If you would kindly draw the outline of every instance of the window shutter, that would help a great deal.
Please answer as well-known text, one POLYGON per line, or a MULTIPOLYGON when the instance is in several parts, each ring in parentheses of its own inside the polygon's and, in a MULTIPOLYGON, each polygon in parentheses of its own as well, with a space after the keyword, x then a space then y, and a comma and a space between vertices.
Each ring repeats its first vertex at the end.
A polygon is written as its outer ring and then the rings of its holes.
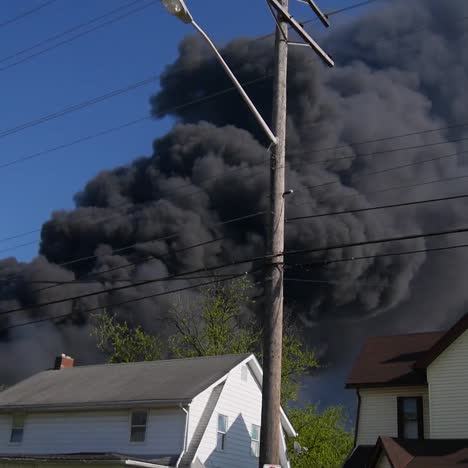
POLYGON ((417 397, 417 402, 418 432, 418 438, 420 439, 424 439, 424 428, 423 407, 423 398, 421 397, 417 397))
POLYGON ((404 430, 403 409, 403 398, 401 397, 397 397, 397 418, 398 434, 398 438, 403 439, 404 437, 404 430))

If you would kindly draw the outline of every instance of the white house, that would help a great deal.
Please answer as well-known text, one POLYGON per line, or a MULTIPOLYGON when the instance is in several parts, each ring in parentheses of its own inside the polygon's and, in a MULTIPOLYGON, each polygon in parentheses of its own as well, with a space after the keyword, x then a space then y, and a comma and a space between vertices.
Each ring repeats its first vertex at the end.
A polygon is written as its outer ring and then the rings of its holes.
POLYGON ((356 389, 358 401, 354 449, 344 466, 348 468, 366 468, 457 467, 468 466, 468 313, 451 328, 443 332, 421 333, 393 336, 376 337, 368 339, 354 364, 345 387, 356 389))
MULTIPOLYGON (((89 468, 105 465, 110 468, 123 465, 150 468, 164 467, 223 468, 257 468, 260 436, 262 370, 254 355, 239 355, 107 365, 82 366, 74 367, 72 359, 64 355, 57 359, 55 369, 39 373, 0 393, 0 468, 37 468, 49 465, 56 467, 76 467, 85 465, 89 468)), ((283 411, 281 417, 281 467, 289 468, 285 437, 295 437, 296 433, 283 411)))

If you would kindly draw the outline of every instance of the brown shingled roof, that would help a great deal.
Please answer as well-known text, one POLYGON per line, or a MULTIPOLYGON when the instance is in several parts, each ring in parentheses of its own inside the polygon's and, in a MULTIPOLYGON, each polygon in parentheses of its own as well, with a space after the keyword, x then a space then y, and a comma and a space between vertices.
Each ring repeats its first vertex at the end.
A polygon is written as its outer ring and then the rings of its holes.
POLYGON ((431 348, 425 355, 418 359, 414 366, 417 368, 426 368, 444 351, 462 334, 468 329, 468 312, 446 332, 431 348))
POLYGON ((382 451, 386 455, 394 468, 449 468, 468 467, 468 439, 442 439, 438 440, 434 439, 419 440, 415 439, 405 440, 386 437, 380 437, 376 445, 376 448, 371 462, 368 466, 371 468, 375 466, 382 451))
POLYGON ((429 332, 403 335, 372 337, 367 340, 353 366, 346 382, 346 388, 369 386, 389 386, 412 385, 422 385, 426 383, 425 370, 415 370, 413 366, 420 359, 433 347, 444 334, 444 332, 429 332))

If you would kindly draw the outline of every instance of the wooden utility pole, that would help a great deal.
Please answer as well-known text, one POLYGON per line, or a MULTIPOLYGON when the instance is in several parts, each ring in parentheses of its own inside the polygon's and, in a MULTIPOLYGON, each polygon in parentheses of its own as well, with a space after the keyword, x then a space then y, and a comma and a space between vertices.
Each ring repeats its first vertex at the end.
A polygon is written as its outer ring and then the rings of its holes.
MULTIPOLYGON (((283 266, 285 203, 284 197, 285 189, 285 161, 286 139, 287 104, 288 27, 289 24, 285 16, 279 13, 276 31, 275 54, 274 97, 273 104, 273 131, 277 138, 277 144, 271 148, 271 165, 269 233, 267 241, 267 255, 273 255, 267 262, 265 293, 266 295, 264 325, 264 362, 262 413, 260 455, 260 468, 265 464, 279 465, 280 428, 281 382, 282 352, 283 317, 283 266)), ((288 7, 288 0, 280 0, 281 4, 287 11, 288 7)))

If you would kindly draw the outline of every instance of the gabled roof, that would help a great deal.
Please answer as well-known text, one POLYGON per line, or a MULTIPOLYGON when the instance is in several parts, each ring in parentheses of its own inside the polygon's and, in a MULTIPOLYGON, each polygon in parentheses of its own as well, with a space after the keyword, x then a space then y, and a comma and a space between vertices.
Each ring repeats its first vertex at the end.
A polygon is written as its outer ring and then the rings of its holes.
POLYGON ((167 360, 121 364, 82 366, 66 369, 45 371, 37 374, 0 393, 0 411, 10 411, 16 409, 34 410, 109 407, 132 407, 138 405, 167 406, 190 402, 197 395, 225 376, 233 368, 248 358, 248 354, 199 358, 167 360))
POLYGON ((345 461, 342 468, 367 468, 369 460, 375 450, 375 446, 369 445, 358 445, 354 449, 345 461))
POLYGON ((468 312, 451 328, 447 331, 387 336, 373 337, 367 340, 353 366, 346 382, 346 388, 362 387, 414 385, 423 385, 427 383, 425 369, 461 335, 468 329, 468 312))
POLYGON ((425 355, 444 334, 442 331, 427 333, 374 337, 368 339, 365 343, 353 366, 346 382, 346 388, 381 386, 421 385, 426 383, 426 376, 424 371, 416 371, 413 366, 415 362, 425 355))
POLYGON ((468 467, 468 439, 428 439, 424 440, 412 439, 405 440, 387 437, 379 437, 374 453, 368 466, 371 468, 375 467, 381 454, 385 454, 393 468, 449 468, 468 467))
POLYGON ((468 312, 434 344, 428 352, 416 361, 415 366, 417 368, 426 368, 441 354, 460 336, 468 329, 468 312))
MULTIPOLYGON (((295 430, 291 422, 284 411, 282 407, 280 409, 280 416, 281 424, 287 436, 295 438, 299 435, 295 430)), ((263 379, 263 371, 261 366, 256 357, 253 354, 252 357, 249 361, 249 365, 251 370, 257 381, 261 390, 263 379)))

